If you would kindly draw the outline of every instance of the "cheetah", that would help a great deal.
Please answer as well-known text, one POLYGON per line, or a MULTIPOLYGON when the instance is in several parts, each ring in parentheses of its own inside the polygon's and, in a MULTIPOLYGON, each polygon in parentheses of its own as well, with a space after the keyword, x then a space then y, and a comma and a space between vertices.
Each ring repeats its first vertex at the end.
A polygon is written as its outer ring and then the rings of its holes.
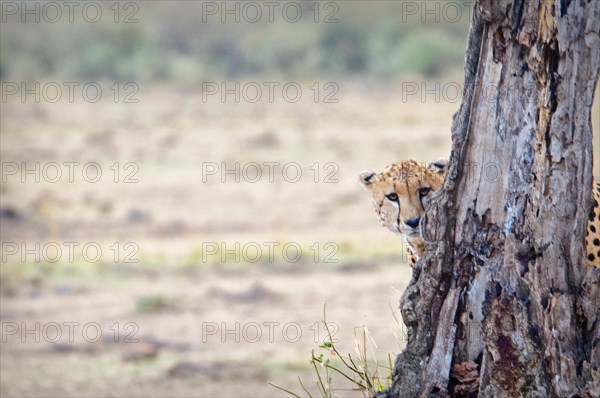
POLYGON ((600 267, 600 182, 596 182, 592 190, 592 208, 590 212, 586 235, 586 247, 587 263, 588 267, 600 267))
MULTIPOLYGON (((367 171, 361 173, 359 179, 361 184, 372 196, 377 214, 382 225, 391 231, 404 237, 407 244, 409 257, 409 264, 413 267, 424 252, 424 243, 422 239, 419 226, 431 193, 437 190, 442 186, 448 161, 442 160, 427 165, 411 160, 406 160, 389 165, 382 173, 367 171)), ((591 267, 600 267, 600 183, 596 182, 593 187, 592 200, 593 205, 589 217, 586 234, 586 266, 591 267)))
POLYGON ((424 245, 419 228, 421 219, 429 196, 433 192, 439 189, 443 183, 447 163, 444 159, 427 165, 411 160, 391 164, 380 174, 368 170, 360 174, 359 180, 363 187, 372 194, 376 212, 382 225, 391 231, 404 237, 407 244, 409 264, 413 267, 424 252, 424 245))

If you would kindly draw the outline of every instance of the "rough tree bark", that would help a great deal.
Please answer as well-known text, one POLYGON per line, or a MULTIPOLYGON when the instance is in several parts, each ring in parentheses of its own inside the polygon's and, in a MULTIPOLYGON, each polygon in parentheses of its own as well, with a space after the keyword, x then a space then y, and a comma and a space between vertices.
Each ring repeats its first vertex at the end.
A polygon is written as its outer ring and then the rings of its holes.
POLYGON ((600 65, 600 0, 477 0, 468 40, 463 101, 452 125, 453 147, 445 185, 428 211, 423 233, 427 240, 427 252, 415 268, 413 278, 401 300, 401 312, 408 329, 408 344, 395 363, 393 386, 380 396, 391 397, 469 396, 498 397, 600 396, 600 269, 585 269, 583 241, 591 203, 592 155, 592 135, 590 113, 600 65))

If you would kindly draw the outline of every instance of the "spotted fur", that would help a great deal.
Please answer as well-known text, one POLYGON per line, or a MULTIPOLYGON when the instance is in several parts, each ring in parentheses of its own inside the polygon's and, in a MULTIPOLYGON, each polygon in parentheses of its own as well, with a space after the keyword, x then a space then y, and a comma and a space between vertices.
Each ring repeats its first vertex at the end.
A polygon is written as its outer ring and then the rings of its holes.
POLYGON ((586 258, 588 267, 600 267, 600 183, 595 183, 595 184, 592 190, 592 208, 589 215, 589 219, 586 234, 586 252, 587 258, 586 258))

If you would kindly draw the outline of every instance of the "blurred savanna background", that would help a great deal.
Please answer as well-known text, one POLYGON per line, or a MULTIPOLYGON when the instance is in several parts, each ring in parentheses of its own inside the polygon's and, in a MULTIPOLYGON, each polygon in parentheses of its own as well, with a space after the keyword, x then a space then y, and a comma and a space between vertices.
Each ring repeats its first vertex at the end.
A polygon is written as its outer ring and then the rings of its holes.
MULTIPOLYGON (((299 392, 298 375, 311 393, 319 394, 310 358, 312 349, 334 362, 339 359, 320 346, 329 339, 323 326, 324 308, 339 351, 357 356, 356 343, 368 348, 370 363, 382 366, 382 386, 388 360, 401 350, 405 333, 398 321, 397 302, 411 275, 402 241, 380 227, 367 194, 358 187, 357 176, 364 169, 378 170, 399 159, 431 160, 449 156, 451 119, 460 104, 464 54, 473 2, 431 1, 153 1, 1 2, 0 75, 2 86, 0 133, 2 172, 0 213, 2 262, 0 271, 1 371, 0 394, 4 397, 108 396, 123 397, 260 397, 285 395, 268 382, 299 392)), ((340 376, 333 374, 333 396, 363 396, 340 376)), ((600 112, 596 97, 594 124, 598 131, 600 112)))

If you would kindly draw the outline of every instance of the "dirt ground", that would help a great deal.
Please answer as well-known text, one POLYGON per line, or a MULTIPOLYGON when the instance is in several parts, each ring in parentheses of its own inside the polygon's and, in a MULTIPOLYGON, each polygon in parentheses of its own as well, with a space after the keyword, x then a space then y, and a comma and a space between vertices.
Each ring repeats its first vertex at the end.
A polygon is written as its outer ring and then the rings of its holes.
MULTIPOLYGON (((251 103, 203 99, 200 88, 140 87, 137 103, 115 103, 110 97, 93 104, 82 100, 32 103, 8 102, 2 105, 0 154, 3 160, 1 218, 2 264, 0 283, 0 318, 2 325, 0 392, 3 397, 134 397, 252 397, 285 396, 267 382, 300 392, 297 376, 317 395, 315 375, 309 362, 311 350, 331 355, 318 347, 326 338, 322 324, 324 305, 340 351, 356 355, 355 334, 364 325, 376 344, 369 344, 371 355, 382 365, 402 347, 403 331, 393 315, 401 294, 411 275, 400 240, 379 226, 369 199, 356 182, 362 169, 378 170, 399 159, 412 158, 424 161, 448 156, 450 145, 450 124, 459 102, 403 100, 398 85, 354 82, 339 84, 338 103, 324 103, 305 98, 297 103, 282 101, 251 103), (103 172, 97 182, 81 170, 92 163, 103 172), (94 262, 82 247, 101 248, 94 262), (67 161, 77 168, 69 181, 67 161), (55 182, 54 164, 58 164, 62 177, 55 182), (73 246, 73 259, 66 253, 73 246), (292 171, 302 170, 298 179, 292 171)), ((340 376, 333 376, 334 389, 348 388, 340 376)), ((337 390, 335 396, 363 396, 357 391, 337 390)), ((306 89, 312 82, 299 82, 306 89)))

